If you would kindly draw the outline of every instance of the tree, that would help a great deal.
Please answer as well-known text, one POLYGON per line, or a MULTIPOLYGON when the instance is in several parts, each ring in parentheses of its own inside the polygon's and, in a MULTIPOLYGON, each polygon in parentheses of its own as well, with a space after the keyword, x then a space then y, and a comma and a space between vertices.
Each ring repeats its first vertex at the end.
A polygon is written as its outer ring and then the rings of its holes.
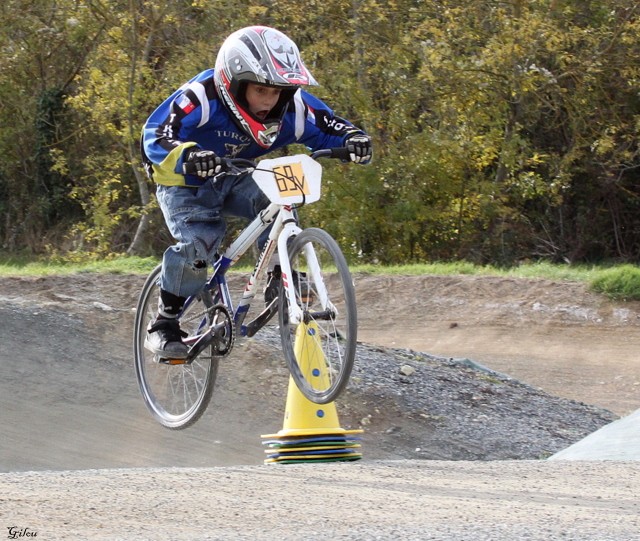
POLYGON ((0 165, 0 205, 5 217, 0 233, 4 247, 43 250, 46 245, 105 254, 113 252, 156 253, 170 241, 158 213, 150 185, 139 167, 138 135, 151 109, 199 70, 212 66, 221 41, 233 30, 253 23, 281 28, 301 46, 303 57, 322 86, 313 90, 339 113, 374 135, 375 157, 372 167, 353 167, 326 163, 324 200, 301 213, 336 236, 354 259, 386 262, 464 259, 510 265, 529 257, 559 261, 640 260, 640 216, 638 59, 640 2, 581 0, 439 0, 427 3, 410 0, 324 0, 93 0, 6 1, 1 7, 0 105, 5 118, 16 119, 0 133, 0 148, 6 158, 0 165))
POLYGON ((64 100, 72 90, 74 78, 84 65, 89 52, 102 30, 89 21, 79 19, 75 1, 48 2, 7 0, 0 8, 1 17, 0 36, 4 52, 0 60, 0 100, 3 118, 12 120, 0 136, 0 143, 5 159, 0 165, 0 177, 4 194, 5 223, 0 228, 3 245, 10 250, 33 247, 42 239, 55 241, 59 223, 71 220, 77 215, 77 207, 66 205, 71 188, 69 179, 63 171, 55 167, 56 145, 63 136, 68 118, 64 100))

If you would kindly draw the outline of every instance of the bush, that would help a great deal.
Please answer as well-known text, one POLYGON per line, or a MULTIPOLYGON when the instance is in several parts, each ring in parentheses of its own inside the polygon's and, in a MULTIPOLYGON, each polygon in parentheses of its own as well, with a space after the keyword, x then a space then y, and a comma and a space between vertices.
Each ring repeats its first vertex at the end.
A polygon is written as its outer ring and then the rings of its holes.
POLYGON ((616 300, 640 300, 640 268, 628 264, 602 271, 591 283, 592 289, 598 292, 606 295, 610 298, 616 300))

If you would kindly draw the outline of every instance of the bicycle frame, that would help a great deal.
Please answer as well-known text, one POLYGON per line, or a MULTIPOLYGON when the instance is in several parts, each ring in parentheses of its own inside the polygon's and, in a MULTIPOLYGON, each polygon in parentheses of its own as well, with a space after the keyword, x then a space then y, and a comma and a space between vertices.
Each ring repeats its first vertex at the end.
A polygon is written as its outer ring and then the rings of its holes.
POLYGON ((301 232, 292 208, 271 203, 244 231, 229 247, 214 265, 214 273, 209 281, 211 285, 218 286, 224 303, 232 311, 233 319, 240 336, 252 335, 251 327, 243 324, 252 302, 259 288, 270 261, 277 247, 279 255, 281 269, 290 305, 293 303, 300 313, 295 312, 289 317, 295 317, 298 324, 302 319, 302 312, 295 302, 295 294, 292 284, 285 278, 291 276, 291 268, 287 253, 287 243, 289 238, 301 232), (272 229, 268 239, 256 262, 254 269, 247 282, 241 298, 235 307, 228 290, 225 274, 250 247, 255 243, 258 238, 272 224, 272 229))
MULTIPOLYGON (((273 314, 271 307, 267 307, 257 317, 245 325, 244 321, 277 247, 283 282, 288 301, 289 322, 296 326, 303 321, 304 313, 296 301, 294 283, 289 279, 292 275, 291 264, 288 257, 288 240, 301 232, 293 206, 280 201, 270 203, 242 232, 213 264, 213 272, 204 288, 210 291, 215 289, 219 299, 230 311, 236 331, 241 336, 251 336, 264 325, 273 314), (268 239, 259 256, 253 271, 246 284, 241 298, 236 307, 230 294, 225 274, 257 240, 264 231, 272 225, 268 239)), ((306 250, 308 270, 314 281, 322 310, 333 309, 328 302, 328 295, 323 281, 318 262, 312 247, 308 246, 306 250)), ((206 345, 206 337, 209 333, 204 320, 201 326, 203 334, 196 338, 189 358, 194 358, 206 345)), ((312 181, 317 192, 310 195, 311 202, 319 199, 319 190, 320 176, 312 181)), ((283 159, 261 161, 278 164, 285 160, 288 164, 296 156, 283 159)), ((184 307, 187 308, 193 299, 188 299, 184 307)), ((306 170, 307 175, 317 173, 317 169, 310 172, 306 170)), ((267 193, 272 200, 278 198, 267 193)), ((268 171, 259 167, 255 170, 268 171)), ((309 156, 301 155, 306 160, 309 156)))

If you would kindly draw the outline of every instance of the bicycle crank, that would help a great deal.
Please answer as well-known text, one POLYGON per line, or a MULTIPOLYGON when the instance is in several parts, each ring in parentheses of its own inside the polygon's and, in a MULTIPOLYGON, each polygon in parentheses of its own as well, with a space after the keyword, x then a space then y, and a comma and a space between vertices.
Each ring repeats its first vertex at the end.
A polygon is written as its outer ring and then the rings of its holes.
POLYGON ((235 326, 230 313, 226 307, 221 304, 217 304, 208 309, 207 314, 207 319, 209 326, 208 330, 196 340, 190 348, 188 357, 185 361, 190 364, 206 347, 211 346, 213 355, 219 357, 223 357, 228 355, 232 349, 235 341, 235 326))

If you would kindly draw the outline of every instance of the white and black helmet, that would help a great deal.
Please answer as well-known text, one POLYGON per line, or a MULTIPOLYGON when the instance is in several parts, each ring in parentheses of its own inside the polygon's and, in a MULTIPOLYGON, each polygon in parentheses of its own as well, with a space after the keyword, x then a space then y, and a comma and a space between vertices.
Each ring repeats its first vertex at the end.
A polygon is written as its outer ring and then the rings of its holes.
POLYGON ((263 148, 270 148, 279 133, 283 116, 291 99, 301 85, 318 85, 302 61, 298 48, 294 42, 283 33, 270 27, 252 26, 234 32, 225 40, 220 49, 216 60, 214 81, 219 96, 240 128, 263 148), (281 88, 282 92, 276 105, 265 119, 259 119, 250 112, 245 96, 246 87, 249 82, 281 88))

